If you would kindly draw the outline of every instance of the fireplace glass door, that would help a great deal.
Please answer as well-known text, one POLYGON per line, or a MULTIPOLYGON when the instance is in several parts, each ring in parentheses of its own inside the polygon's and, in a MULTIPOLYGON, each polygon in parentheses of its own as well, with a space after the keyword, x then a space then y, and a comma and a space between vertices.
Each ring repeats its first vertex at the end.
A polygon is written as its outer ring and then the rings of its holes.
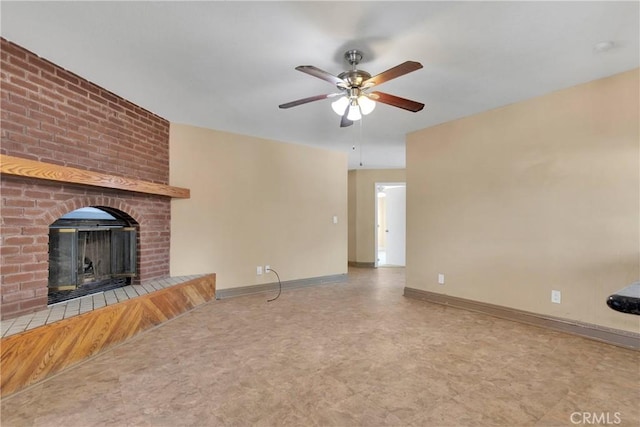
POLYGON ((115 278, 134 277, 136 273, 135 268, 136 262, 136 230, 132 227, 107 227, 106 227, 50 228, 49 270, 49 287, 56 290, 67 290, 76 289, 85 285, 105 282, 115 278))

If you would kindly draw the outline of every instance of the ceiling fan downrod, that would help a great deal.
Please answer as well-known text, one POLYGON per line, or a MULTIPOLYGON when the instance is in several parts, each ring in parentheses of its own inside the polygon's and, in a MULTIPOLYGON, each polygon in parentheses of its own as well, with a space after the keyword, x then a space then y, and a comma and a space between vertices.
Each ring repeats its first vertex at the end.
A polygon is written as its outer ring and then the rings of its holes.
POLYGON ((344 55, 345 60, 352 66, 352 69, 341 73, 338 77, 348 83, 350 88, 360 88, 363 82, 372 77, 371 75, 365 71, 359 70, 358 71, 357 66, 362 59, 363 55, 361 51, 354 49, 352 50, 348 50, 344 55))
POLYGON ((357 66, 361 60, 362 60, 363 56, 362 52, 356 49, 351 49, 353 50, 348 50, 344 55, 345 60, 351 65, 354 71, 355 71, 357 66))

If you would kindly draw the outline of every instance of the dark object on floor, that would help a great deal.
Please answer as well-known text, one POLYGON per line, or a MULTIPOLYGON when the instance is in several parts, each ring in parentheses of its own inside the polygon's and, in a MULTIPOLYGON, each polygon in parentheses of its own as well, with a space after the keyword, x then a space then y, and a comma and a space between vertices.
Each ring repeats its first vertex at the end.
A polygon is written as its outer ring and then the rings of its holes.
POLYGON ((632 284, 608 297, 607 304, 612 309, 625 313, 640 315, 640 281, 632 284))

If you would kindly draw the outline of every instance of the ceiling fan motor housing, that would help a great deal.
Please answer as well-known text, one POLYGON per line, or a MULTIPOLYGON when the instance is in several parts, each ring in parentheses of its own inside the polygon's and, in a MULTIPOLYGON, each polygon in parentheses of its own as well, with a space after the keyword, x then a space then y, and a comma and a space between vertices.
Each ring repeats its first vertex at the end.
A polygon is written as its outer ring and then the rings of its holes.
POLYGON ((348 84, 351 89, 356 88, 360 88, 363 82, 371 78, 371 75, 365 71, 355 69, 363 57, 362 52, 356 49, 345 51, 344 58, 352 67, 352 69, 339 74, 338 77, 348 83, 348 84))
POLYGON ((337 76, 348 83, 350 87, 360 87, 364 81, 368 80, 371 76, 368 72, 360 70, 352 70, 346 71, 337 76))

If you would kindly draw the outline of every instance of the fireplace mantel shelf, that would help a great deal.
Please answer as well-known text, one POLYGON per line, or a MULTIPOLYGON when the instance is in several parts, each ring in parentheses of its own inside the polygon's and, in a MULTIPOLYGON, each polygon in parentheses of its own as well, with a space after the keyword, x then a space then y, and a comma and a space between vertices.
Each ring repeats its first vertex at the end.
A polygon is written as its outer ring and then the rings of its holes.
POLYGON ((9 175, 53 181, 114 189, 177 198, 191 198, 189 189, 133 179, 80 169, 0 154, 0 173, 9 175))

